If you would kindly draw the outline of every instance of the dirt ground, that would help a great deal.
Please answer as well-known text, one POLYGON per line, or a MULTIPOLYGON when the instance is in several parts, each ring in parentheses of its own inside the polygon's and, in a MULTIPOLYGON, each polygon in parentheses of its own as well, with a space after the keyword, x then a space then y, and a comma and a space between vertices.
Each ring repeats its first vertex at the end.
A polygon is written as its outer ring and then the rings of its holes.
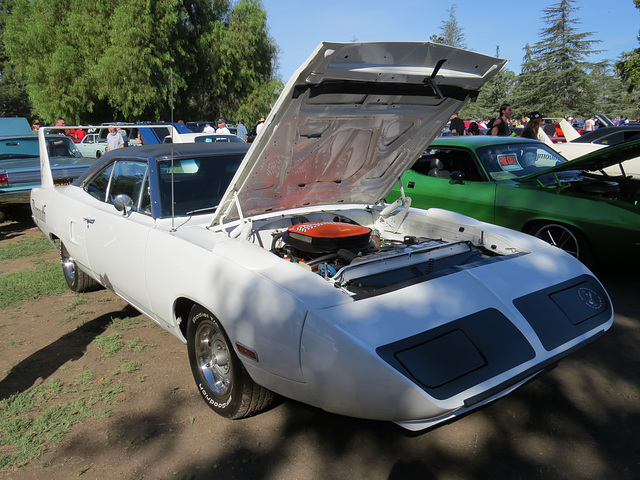
MULTIPOLYGON (((73 307, 78 296, 69 291, 63 295, 25 302, 0 313, 0 399, 57 378, 64 384, 80 371, 96 371, 96 383, 108 378, 126 387, 115 398, 109 418, 92 418, 74 426, 60 444, 48 444, 46 454, 15 471, 0 470, 0 479, 181 479, 324 479, 456 480, 497 479, 640 479, 640 282, 636 272, 607 272, 602 279, 614 301, 616 316, 614 327, 603 338, 561 362, 559 366, 504 398, 453 423, 417 435, 408 433, 391 424, 340 417, 284 399, 268 412, 242 421, 225 420, 212 413, 201 399, 192 380, 185 346, 106 290, 81 295, 83 304, 73 307), (125 341, 140 341, 147 347, 138 352, 130 348, 110 357, 100 347, 98 338, 117 331, 125 341), (111 324, 112 320, 130 317, 140 321, 120 330, 111 324), (129 374, 123 371, 124 362, 139 362, 139 369, 129 374)), ((41 234, 30 224, 28 206, 0 202, 7 218, 0 225, 0 242, 14 242, 41 234)), ((11 261, 0 265, 0 272, 26 268, 27 261, 11 261)))

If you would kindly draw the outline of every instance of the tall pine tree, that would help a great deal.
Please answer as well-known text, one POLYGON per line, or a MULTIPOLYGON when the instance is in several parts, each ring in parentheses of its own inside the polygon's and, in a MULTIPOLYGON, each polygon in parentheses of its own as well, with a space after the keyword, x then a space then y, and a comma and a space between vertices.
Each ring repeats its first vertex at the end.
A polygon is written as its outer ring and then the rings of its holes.
POLYGON ((464 40, 465 36, 461 27, 459 27, 455 14, 456 4, 452 4, 449 10, 449 19, 442 22, 440 29, 440 35, 433 35, 429 38, 432 42, 456 47, 461 48, 467 48, 464 40))
POLYGON ((590 73, 599 66, 588 61, 589 56, 600 52, 592 47, 601 41, 590 39, 592 32, 578 32, 576 26, 579 21, 571 15, 580 8, 575 6, 575 0, 562 0, 544 9, 543 19, 547 26, 540 31, 541 40, 528 48, 518 80, 519 85, 517 103, 519 107, 528 110, 541 110, 546 116, 589 115, 596 112, 597 87, 590 73))

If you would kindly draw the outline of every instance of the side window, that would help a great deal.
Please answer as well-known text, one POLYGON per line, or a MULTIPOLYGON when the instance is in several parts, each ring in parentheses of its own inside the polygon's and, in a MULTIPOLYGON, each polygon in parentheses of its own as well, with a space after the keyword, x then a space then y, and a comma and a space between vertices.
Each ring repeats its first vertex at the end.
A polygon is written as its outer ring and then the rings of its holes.
POLYGON ((135 205, 138 205, 141 197, 143 184, 146 176, 147 168, 146 162, 127 160, 116 161, 107 198, 108 203, 112 203, 117 195, 126 194, 133 200, 135 205))
POLYGON ((608 145, 616 145, 624 141, 624 131, 615 132, 614 133, 593 142, 597 144, 608 145))
POLYGON ((411 168, 414 171, 423 175, 443 177, 442 172, 446 172, 444 179, 452 172, 459 171, 463 173, 465 180, 472 181, 486 181, 485 177, 481 172, 470 153, 466 150, 462 150, 439 148, 430 148, 421 156, 411 168))
POLYGON ((97 174, 85 185, 84 189, 92 196, 97 199, 101 201, 106 201, 106 193, 108 188, 112 173, 113 169, 113 164, 110 164, 97 174))
POLYGON ((93 177, 84 187, 87 192, 98 200, 112 204, 116 196, 120 194, 126 194, 132 199, 136 209, 146 213, 151 213, 151 205, 149 193, 149 186, 147 162, 128 160, 119 160, 107 166, 93 177))

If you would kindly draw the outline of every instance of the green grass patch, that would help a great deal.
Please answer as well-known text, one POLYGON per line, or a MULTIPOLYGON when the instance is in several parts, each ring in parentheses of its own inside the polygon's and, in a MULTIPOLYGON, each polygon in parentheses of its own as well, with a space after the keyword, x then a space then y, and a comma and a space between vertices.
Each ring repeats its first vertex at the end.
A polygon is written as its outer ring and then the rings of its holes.
POLYGON ((108 356, 113 355, 119 352, 125 346, 125 342, 126 341, 122 340, 123 335, 118 333, 115 333, 103 336, 96 337, 95 341, 99 348, 104 352, 104 356, 108 356))
POLYGON ((78 295, 72 299, 70 303, 66 306, 61 308, 61 311, 66 312, 70 312, 76 310, 78 306, 83 305, 88 303, 87 299, 79 295, 78 295))
POLYGON ((55 248, 45 236, 39 236, 35 238, 18 241, 14 243, 4 244, 0 245, 0 261, 8 260, 41 255, 55 249, 55 248))
POLYGON ((50 296, 61 295, 67 291, 67 285, 62 274, 59 262, 48 262, 40 265, 33 269, 8 274, 0 277, 0 308, 4 308, 8 306, 15 305, 27 300, 34 300, 46 296, 50 296))
POLYGON ((108 326, 111 328, 115 328, 119 330, 129 330, 142 323, 145 321, 145 318, 142 318, 142 315, 137 317, 113 318, 111 324, 108 326))
POLYGON ((125 385, 95 379, 99 375, 93 370, 83 370, 66 385, 54 378, 45 383, 0 400, 0 445, 2 454, 0 454, 0 470, 14 470, 38 458, 47 451, 48 445, 62 442, 72 427, 88 418, 103 418, 111 415, 107 405, 117 401, 117 395, 125 390, 125 385), (76 397, 70 400, 69 392, 76 392, 76 397))
POLYGON ((122 366, 126 373, 132 373, 139 370, 142 366, 141 362, 132 361, 126 363, 122 366))

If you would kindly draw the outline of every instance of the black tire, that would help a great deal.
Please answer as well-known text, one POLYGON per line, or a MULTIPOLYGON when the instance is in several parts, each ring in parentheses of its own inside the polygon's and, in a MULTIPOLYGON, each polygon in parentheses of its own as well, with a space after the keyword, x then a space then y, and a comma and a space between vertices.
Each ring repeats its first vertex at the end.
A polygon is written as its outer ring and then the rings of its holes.
POLYGON ((80 269, 73 258, 69 254, 65 246, 61 244, 61 261, 63 274, 68 286, 72 291, 80 293, 96 290, 101 288, 101 284, 80 269))
POLYGON ((574 227, 555 222, 540 222, 532 226, 527 232, 532 235, 545 241, 550 244, 562 249, 576 258, 589 267, 594 265, 594 256, 588 241, 583 233, 574 227))
POLYGON ((224 330, 218 321, 210 312, 196 304, 190 311, 187 329, 187 346, 192 373, 198 389, 208 406, 218 414, 226 418, 235 419, 245 418, 263 411, 269 407, 275 398, 275 394, 254 382, 249 375, 236 354, 224 330))
POLYGON ((102 153, 99 149, 97 152, 96 150, 96 159, 99 159, 101 157, 102 153))

